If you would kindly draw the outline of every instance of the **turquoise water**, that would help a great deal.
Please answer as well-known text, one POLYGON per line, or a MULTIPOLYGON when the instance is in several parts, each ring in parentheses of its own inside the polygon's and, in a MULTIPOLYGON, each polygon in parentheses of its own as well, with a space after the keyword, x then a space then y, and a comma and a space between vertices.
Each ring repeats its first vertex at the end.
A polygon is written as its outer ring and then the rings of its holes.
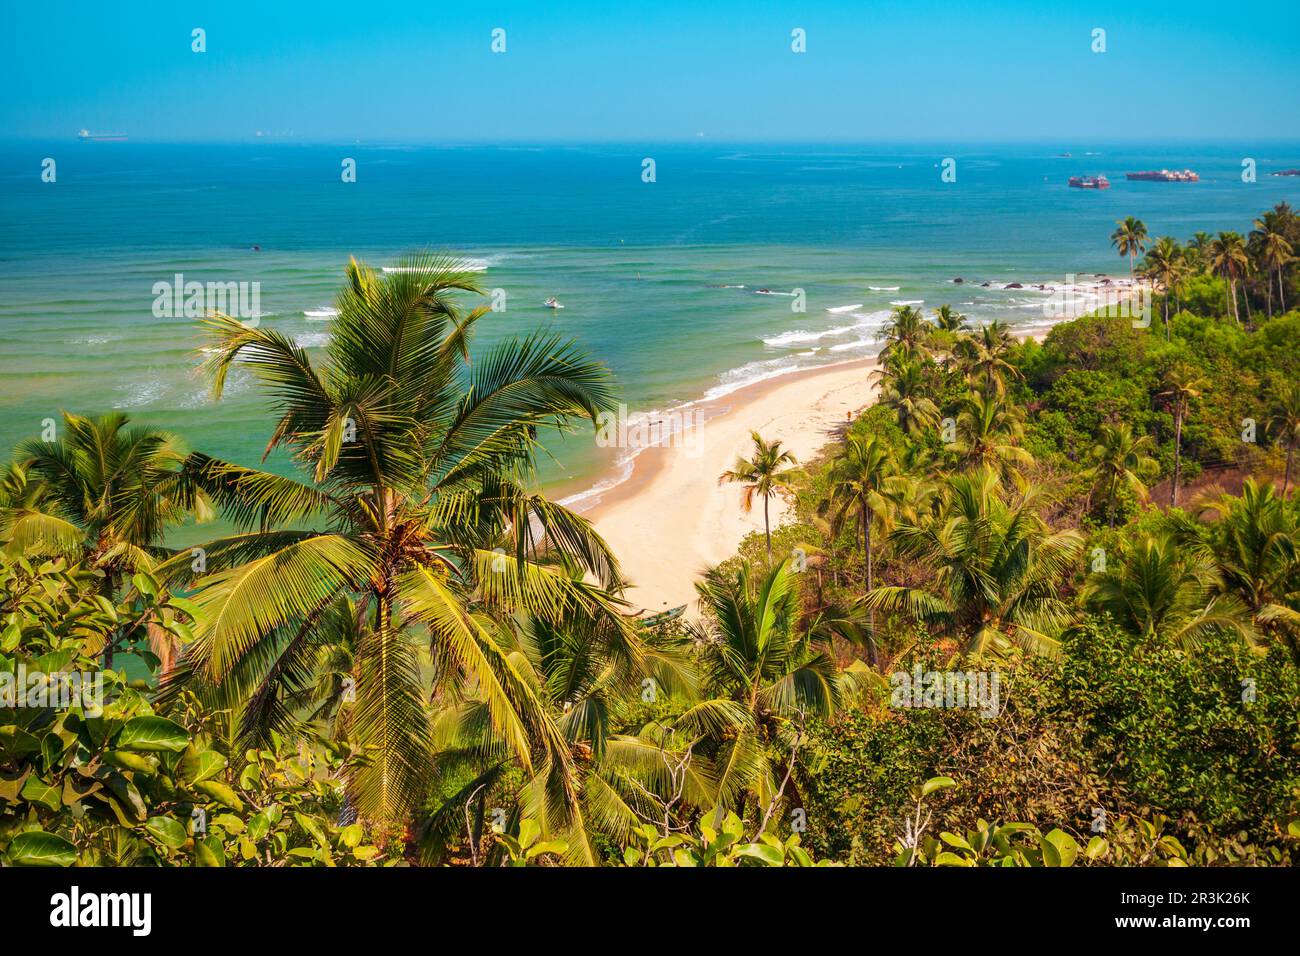
MULTIPOLYGON (((1067 273, 1127 272, 1108 243, 1115 218, 1137 214, 1155 235, 1249 228, 1254 214, 1284 199, 1300 206, 1300 181, 1266 175, 1300 163, 1298 144, 1257 147, 1258 182, 1241 182, 1241 149, 1187 145, 1137 153, 1133 147, 1072 145, 980 147, 599 146, 565 147, 186 146, 70 142, 0 144, 0 447, 8 448, 63 409, 96 414, 111 408, 180 431, 196 449, 255 464, 271 430, 264 400, 247 377, 236 374, 224 401, 214 404, 195 373, 200 342, 194 319, 154 316, 154 284, 182 273, 187 281, 260 282, 261 321, 312 348, 326 343, 330 324, 303 315, 329 307, 349 254, 380 267, 417 248, 449 250, 481 260, 483 285, 506 291, 506 309, 480 323, 479 345, 545 324, 576 338, 613 369, 632 413, 661 409, 800 367, 860 357, 876 351, 875 333, 893 302, 950 303, 977 319, 1001 318, 1025 329, 1043 325, 1042 292, 1000 288, 1006 283, 1062 282, 1067 273), (1199 170, 1200 184, 1128 183, 1123 171, 1177 165, 1199 170), (1067 189, 1067 176, 1103 173, 1115 184, 1106 192, 1067 189), (754 292, 805 290, 807 312, 793 312, 791 297, 754 292), (946 155, 957 159, 957 182, 942 183, 940 164, 946 155), (57 182, 40 182, 44 157, 57 161, 57 182), (340 181, 342 159, 356 160, 357 182, 340 181), (656 182, 641 181, 645 157, 655 159, 656 182), (554 313, 542 304, 551 295, 566 306, 554 313)), ((610 474, 611 456, 585 435, 553 443, 541 477, 562 491, 575 492, 610 474)))

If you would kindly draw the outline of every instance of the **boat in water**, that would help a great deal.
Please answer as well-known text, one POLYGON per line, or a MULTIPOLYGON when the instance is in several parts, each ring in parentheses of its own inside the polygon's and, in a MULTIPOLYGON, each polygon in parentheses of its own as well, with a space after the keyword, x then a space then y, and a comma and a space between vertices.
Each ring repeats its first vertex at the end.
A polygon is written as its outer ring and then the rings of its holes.
POLYGON ((544 302, 544 306, 554 310, 558 310, 566 307, 558 301, 555 297, 549 297, 544 302))
POLYGON ((1088 189, 1109 189, 1111 184, 1105 176, 1075 176, 1068 179, 1068 186, 1073 188, 1088 189))
POLYGON ((78 139, 82 141, 91 141, 95 142, 108 141, 126 141, 128 137, 124 134, 120 133, 93 133, 86 129, 81 129, 78 133, 78 139))
POLYGON ((1134 181, 1181 182, 1199 182, 1199 175, 1188 168, 1181 171, 1162 169, 1160 170, 1150 170, 1126 173, 1126 179, 1134 181))

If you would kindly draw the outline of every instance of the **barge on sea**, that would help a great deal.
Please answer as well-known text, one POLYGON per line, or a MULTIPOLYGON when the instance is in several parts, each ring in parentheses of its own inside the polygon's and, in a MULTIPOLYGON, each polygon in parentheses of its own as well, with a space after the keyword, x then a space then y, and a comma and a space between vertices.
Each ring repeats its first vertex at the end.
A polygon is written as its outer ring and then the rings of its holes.
POLYGON ((1090 189, 1109 189, 1111 184, 1105 176, 1075 176, 1068 179, 1068 186, 1073 188, 1090 189))
POLYGON ((1150 170, 1126 173, 1126 179, 1134 181, 1181 182, 1199 182, 1199 175, 1188 168, 1181 171, 1162 169, 1160 170, 1150 170))

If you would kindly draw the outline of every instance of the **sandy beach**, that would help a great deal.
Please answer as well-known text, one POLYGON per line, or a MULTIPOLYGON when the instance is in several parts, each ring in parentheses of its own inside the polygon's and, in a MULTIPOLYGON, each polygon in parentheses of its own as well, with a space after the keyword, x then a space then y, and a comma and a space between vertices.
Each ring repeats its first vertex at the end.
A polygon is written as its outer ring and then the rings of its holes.
MULTIPOLYGON (((758 430, 766 440, 779 439, 801 462, 816 454, 846 422, 846 415, 872 403, 876 387, 868 379, 876 363, 872 358, 798 372, 751 385, 703 405, 704 419, 690 442, 673 447, 648 447, 636 458, 631 478, 607 492, 587 513, 618 556, 632 586, 626 594, 634 609, 662 610, 686 604, 692 617, 697 601, 693 585, 703 569, 731 556, 746 533, 763 530, 761 500, 748 515, 742 511, 740 485, 718 485, 718 477, 752 447, 750 431, 758 430)), ((786 511, 785 503, 778 497, 771 502, 772 525, 776 528, 786 511)))

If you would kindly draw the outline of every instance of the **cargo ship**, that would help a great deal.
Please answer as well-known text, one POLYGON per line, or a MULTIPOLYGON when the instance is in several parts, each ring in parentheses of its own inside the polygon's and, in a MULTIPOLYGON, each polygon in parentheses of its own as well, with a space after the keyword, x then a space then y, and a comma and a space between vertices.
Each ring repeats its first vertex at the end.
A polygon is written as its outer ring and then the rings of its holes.
POLYGON ((1075 188, 1088 189, 1106 189, 1110 188, 1110 181, 1104 176, 1073 176, 1068 181, 1068 186, 1075 188))
POLYGON ((1278 177, 1300 177, 1300 168, 1293 168, 1291 169, 1286 169, 1272 173, 1271 175, 1278 177))
POLYGON ((1126 179, 1134 181, 1181 182, 1199 182, 1199 175, 1187 168, 1181 171, 1174 170, 1163 169, 1159 170, 1151 170, 1126 173, 1126 179))

